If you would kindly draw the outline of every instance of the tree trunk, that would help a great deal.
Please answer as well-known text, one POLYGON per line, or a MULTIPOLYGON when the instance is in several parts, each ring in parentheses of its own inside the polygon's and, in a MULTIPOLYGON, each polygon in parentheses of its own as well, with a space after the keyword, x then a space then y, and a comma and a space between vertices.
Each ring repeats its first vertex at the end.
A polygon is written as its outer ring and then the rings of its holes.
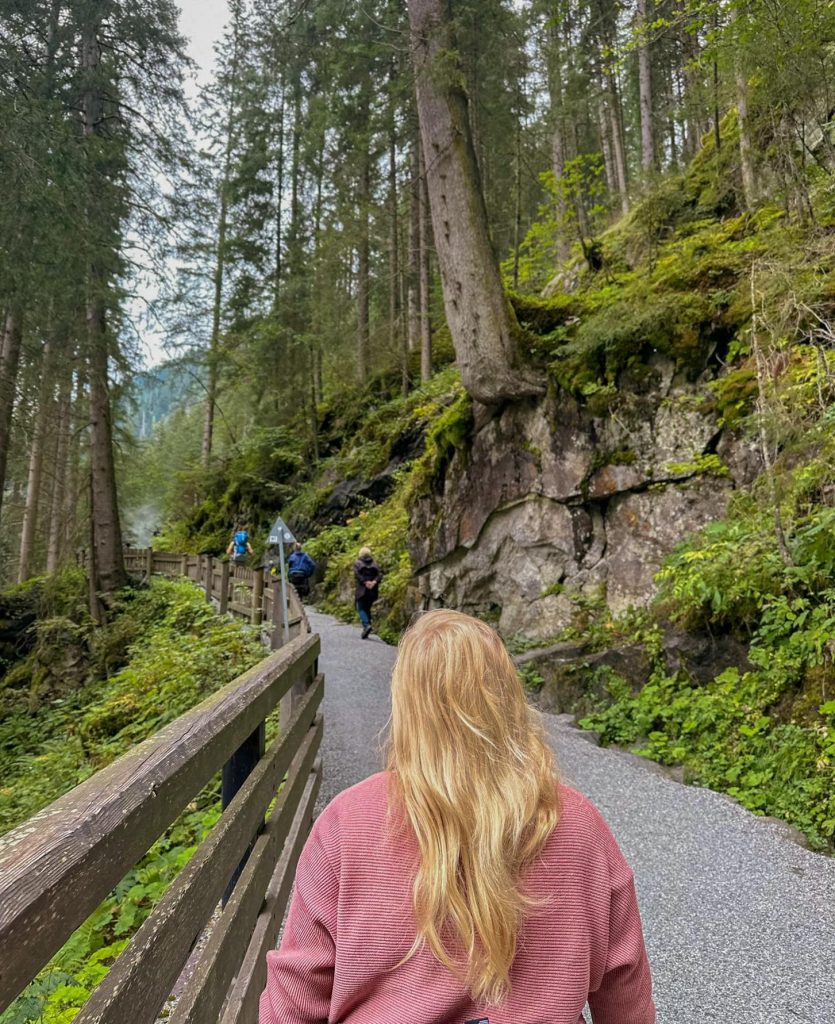
POLYGON ((748 83, 741 69, 737 68, 735 75, 739 133, 739 144, 744 196, 746 208, 750 211, 756 206, 757 196, 757 188, 753 162, 753 153, 750 132, 748 109, 748 83))
POLYGON ((281 89, 281 97, 278 116, 278 141, 276 175, 275 224, 275 236, 274 241, 275 255, 274 259, 273 308, 274 313, 278 310, 280 298, 282 269, 283 223, 284 169, 285 107, 285 84, 282 76, 281 89))
MULTIPOLYGON (((325 137, 323 132, 321 136, 316 168, 316 180, 314 212, 314 232, 313 239, 314 251, 313 270, 318 279, 321 270, 320 263, 321 227, 323 208, 323 192, 325 137)), ((312 344, 312 364, 314 408, 314 418, 316 414, 316 408, 323 398, 322 363, 322 336, 319 319, 319 308, 317 304, 314 308, 314 338, 312 344)))
POLYGON ((408 314, 408 348, 411 352, 417 349, 420 343, 420 232, 423 185, 421 171, 420 139, 417 134, 413 140, 410 152, 410 209, 407 298, 408 314))
POLYGON ((207 382, 201 460, 204 469, 210 469, 213 447, 216 406, 220 372, 221 323, 226 262, 226 248, 228 229, 228 193, 232 159, 235 104, 234 84, 236 80, 239 59, 240 23, 240 4, 234 4, 232 13, 234 37, 229 92, 226 113, 224 163, 219 192, 218 228, 213 283, 212 325, 207 356, 207 382))
POLYGON ((419 318, 420 324, 421 377, 422 382, 426 382, 432 376, 432 328, 430 302, 431 294, 431 212, 427 181, 427 171, 423 157, 423 151, 421 147, 420 182, 419 264, 420 284, 419 294, 420 298, 419 318))
POLYGON ((91 425, 90 448, 93 505, 92 514, 99 592, 110 593, 124 585, 126 578, 124 570, 121 531, 118 508, 112 438, 111 406, 108 379, 108 350, 105 318, 103 304, 93 301, 88 310, 88 334, 91 348, 90 369, 90 417, 91 425))
POLYGON ((29 464, 28 478, 20 545, 18 569, 18 582, 22 583, 32 575, 32 562, 41 495, 45 441, 47 434, 47 424, 50 417, 52 401, 51 347, 48 342, 44 347, 41 364, 41 376, 29 464))
POLYGON ((521 133, 521 116, 517 121, 515 133, 514 162, 514 212, 513 235, 513 289, 518 291, 519 281, 519 264, 520 254, 519 249, 521 241, 522 203, 522 172, 521 133))
MULTIPOLYGON (((721 129, 720 90, 720 77, 718 59, 714 58, 712 63, 713 77, 713 88, 712 105, 713 125, 716 151, 720 153, 722 144, 721 129)), ((713 33, 718 33, 720 24, 718 4, 713 11, 711 19, 711 25, 713 33)))
POLYGON ((66 370, 61 384, 58 402, 58 432, 48 532, 47 555, 46 569, 48 573, 56 572, 64 555, 64 525, 63 518, 65 506, 70 452, 72 373, 66 370))
POLYGON ((392 108, 389 141, 389 215, 390 219, 389 296, 389 339, 392 355, 400 348, 401 368, 401 389, 404 396, 409 393, 408 339, 402 336, 402 344, 398 345, 401 340, 399 294, 400 272, 399 251, 400 245, 398 215, 397 146, 395 112, 392 108))
POLYGON ((685 123, 684 154, 687 160, 692 159, 698 152, 702 136, 709 130, 705 122, 705 105, 704 88, 699 65, 701 54, 701 47, 697 32, 690 29, 692 22, 686 8, 684 0, 679 0, 681 28, 681 46, 685 63, 684 76, 684 99, 685 123))
POLYGON ((624 215, 629 212, 630 206, 628 192, 628 179, 625 152, 623 141, 622 126, 617 93, 613 79, 610 79, 610 100, 608 112, 610 118, 612 142, 612 150, 617 181, 621 202, 621 208, 624 215))
POLYGON ((566 229, 568 222, 568 207, 566 195, 562 185, 567 159, 567 142, 566 138, 561 47, 561 33, 556 25, 549 31, 548 62, 548 86, 552 123, 551 146, 551 158, 552 170, 558 188, 556 204, 558 221, 561 226, 557 240, 557 257, 562 261, 568 259, 570 252, 570 242, 566 229))
MULTIPOLYGON (((88 273, 87 327, 90 400, 91 524, 95 570, 90 584, 97 592, 110 593, 120 588, 126 581, 117 498, 108 374, 109 349, 106 316, 107 273, 100 265, 98 256, 94 254, 88 273)), ((96 137, 103 132, 103 95, 97 82, 101 53, 98 39, 99 23, 94 14, 91 24, 85 26, 82 41, 83 65, 91 83, 83 98, 83 123, 91 170, 87 203, 87 215, 92 236, 96 237, 101 230, 97 222, 103 195, 107 193, 108 167, 102 167, 96 152, 96 137)))
MULTIPOLYGON (((357 361, 359 381, 364 386, 368 380, 370 369, 370 219, 369 210, 371 187, 371 156, 369 152, 370 141, 366 138, 363 143, 358 185, 358 222, 359 226, 357 279, 357 361)), ((367 121, 367 112, 363 124, 367 121)))
POLYGON ((222 189, 220 207, 215 265, 213 276, 213 291, 212 324, 207 361, 207 379, 201 461, 204 469, 210 469, 214 437, 214 428, 219 376, 220 342, 223 286, 225 271, 225 255, 227 232, 227 202, 224 185, 222 189))
POLYGON ((79 370, 76 374, 75 394, 71 407, 69 434, 68 466, 63 511, 63 520, 62 547, 65 552, 73 552, 77 546, 78 536, 78 509, 82 486, 81 465, 81 446, 82 426, 87 420, 87 410, 88 404, 85 393, 85 379, 83 371, 79 370))
POLYGON ((503 289, 497 263, 490 241, 486 210, 470 128, 466 95, 448 65, 451 54, 456 51, 444 0, 410 0, 409 7, 417 81, 418 105, 435 242, 441 271, 446 313, 464 385, 474 398, 488 405, 545 391, 542 382, 523 367, 517 341, 520 330, 503 289), (444 65, 445 73, 439 73, 439 65, 444 65))
POLYGON ((651 174, 655 168, 655 149, 653 119, 654 108, 653 103, 651 57, 649 35, 650 21, 648 7, 648 0, 637 0, 637 24, 639 35, 638 55, 639 69, 639 85, 642 151, 642 166, 645 174, 651 174))
POLYGON ((21 322, 20 317, 12 312, 6 314, 3 333, 2 356, 0 360, 0 509, 1 511, 5 487, 6 472, 10 443, 12 420, 22 340, 21 322))
POLYGON ((605 99, 601 98, 598 108, 599 129, 601 141, 601 149, 603 157, 604 169, 608 189, 612 197, 618 196, 619 190, 617 176, 615 169, 610 138, 610 126, 605 99))

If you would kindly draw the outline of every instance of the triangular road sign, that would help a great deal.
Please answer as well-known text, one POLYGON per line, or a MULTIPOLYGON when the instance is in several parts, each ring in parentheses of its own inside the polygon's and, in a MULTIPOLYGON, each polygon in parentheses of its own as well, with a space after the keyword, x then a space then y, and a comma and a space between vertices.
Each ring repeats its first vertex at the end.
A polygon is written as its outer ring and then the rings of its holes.
POLYGON ((268 539, 268 546, 276 546, 281 543, 287 545, 295 543, 295 538, 282 518, 279 516, 276 520, 271 529, 268 539))

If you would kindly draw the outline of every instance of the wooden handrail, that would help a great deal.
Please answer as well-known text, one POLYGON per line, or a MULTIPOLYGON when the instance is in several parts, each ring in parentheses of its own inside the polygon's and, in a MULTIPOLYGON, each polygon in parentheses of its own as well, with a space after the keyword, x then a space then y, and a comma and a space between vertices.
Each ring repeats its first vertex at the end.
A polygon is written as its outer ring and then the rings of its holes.
POLYGON ((261 627, 264 643, 278 652, 260 666, 25 824, 19 842, 13 833, 0 842, 0 941, 16 954, 0 965, 0 1011, 129 869, 222 763, 222 817, 76 1018, 79 1024, 152 1024, 204 926, 208 938, 201 954, 189 962, 189 978, 174 1007, 172 1020, 181 1024, 236 1024, 256 1024, 258 997, 264 984, 266 951, 275 940, 292 886, 296 863, 310 826, 321 779, 321 714, 313 721, 322 696, 322 678, 315 675, 319 647, 296 589, 287 585, 287 632, 281 610, 280 588, 257 570, 202 556, 134 549, 125 551, 126 570, 145 579, 154 574, 190 579, 218 609, 261 627), (278 744, 265 753, 264 718, 278 703, 284 731, 278 744), (289 762, 286 779, 265 827, 263 812, 289 762), (222 894, 224 910, 217 920, 211 915, 222 894), (19 895, 16 904, 5 899, 13 891, 19 895))
POLYGON ((0 839, 0 982, 0 1010, 4 1009, 132 867, 173 820, 292 688, 302 682, 313 670, 320 650, 319 636, 306 635, 296 639, 199 705, 0 839))
MULTIPOLYGON (((255 770, 210 835, 146 921, 112 971, 78 1015, 74 1024, 119 1024, 130 1019, 131 1024, 152 1024, 184 965, 192 945, 213 912, 228 878, 250 837, 262 826, 265 812, 290 765, 298 762, 285 789, 288 796, 307 781, 321 738, 321 718, 313 729, 313 720, 322 697, 321 677, 317 686, 311 689, 289 728, 255 770)), ((248 917, 249 932, 263 900, 268 879, 264 879, 260 893, 250 893, 257 901, 248 917)), ((271 834, 285 824, 286 814, 271 815, 271 834)), ((236 961, 233 949, 222 965, 227 969, 240 963, 243 949, 236 961)), ((291 806, 285 832, 289 829, 295 807, 291 806)), ((273 865, 281 848, 274 850, 273 865)))
MULTIPOLYGON (((260 570, 232 564, 225 560, 216 559, 211 556, 189 556, 173 553, 152 551, 152 549, 126 549, 124 553, 126 570, 144 577, 152 573, 173 577, 186 576, 203 589, 208 600, 216 600, 221 613, 229 613, 239 618, 247 619, 255 625, 272 623, 274 602, 273 586, 264 585, 264 573, 260 570), (239 591, 245 591, 249 597, 244 602, 234 595, 239 591)), ((310 627, 303 603, 294 587, 288 581, 287 588, 291 636, 298 632, 310 632, 310 627)), ((274 647, 280 646, 284 638, 275 638, 274 647)), ((79 553, 79 561, 83 560, 83 553, 79 553)))

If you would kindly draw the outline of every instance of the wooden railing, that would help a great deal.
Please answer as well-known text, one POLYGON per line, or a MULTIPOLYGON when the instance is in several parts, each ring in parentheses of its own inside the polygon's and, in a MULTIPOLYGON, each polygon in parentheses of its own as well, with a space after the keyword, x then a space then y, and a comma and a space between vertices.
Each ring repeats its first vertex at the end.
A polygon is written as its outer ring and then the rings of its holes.
MULTIPOLYGON (((150 549, 125 549, 125 566, 130 575, 147 575, 183 576, 198 584, 205 592, 208 600, 214 601, 222 614, 228 613, 256 624, 264 624, 266 632, 271 632, 282 623, 280 601, 280 585, 276 580, 265 585, 263 572, 234 564, 227 560, 205 555, 181 555, 154 551, 150 549)), ((295 590, 288 585, 289 623, 291 637, 301 629, 309 630, 302 604, 295 590)), ((280 646, 280 637, 273 638, 273 648, 280 646)))
MULTIPOLYGON (((0 839, 0 1013, 9 1005, 211 779, 223 770, 224 809, 219 820, 75 1019, 77 1024, 153 1024, 179 978, 177 998, 168 1018, 174 1024, 254 1024, 266 974, 265 955, 275 942, 292 885, 296 862, 309 830, 321 779, 318 752, 322 736, 323 677, 316 671, 321 642, 311 633, 299 598, 292 590, 289 600, 294 637, 260 664, 0 839), (264 750, 265 720, 280 705, 280 734, 269 750, 264 750), (205 937, 199 955, 189 958, 199 936, 205 937)), ((260 573, 194 557, 130 551, 128 570, 186 576, 200 583, 225 611, 256 621, 276 622, 280 609, 259 584, 260 573)), ((281 628, 272 631, 272 644, 280 644, 281 628)))

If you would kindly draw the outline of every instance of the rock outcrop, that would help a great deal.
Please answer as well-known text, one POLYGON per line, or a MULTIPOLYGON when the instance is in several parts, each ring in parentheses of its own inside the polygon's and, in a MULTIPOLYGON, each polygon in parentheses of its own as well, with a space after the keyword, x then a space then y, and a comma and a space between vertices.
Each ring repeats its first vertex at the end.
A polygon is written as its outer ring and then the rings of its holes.
POLYGON ((476 426, 469 449, 455 453, 437 490, 420 500, 412 511, 410 554, 425 606, 449 605, 494 619, 505 636, 521 633, 533 638, 553 637, 570 625, 583 603, 606 600, 614 613, 649 602, 655 592, 654 577, 663 559, 685 535, 724 515, 733 487, 750 482, 760 469, 757 456, 747 443, 721 430, 705 389, 710 371, 693 381, 676 375, 671 361, 658 357, 629 394, 622 388, 606 415, 595 415, 587 404, 555 390, 542 399, 513 404, 476 426))

